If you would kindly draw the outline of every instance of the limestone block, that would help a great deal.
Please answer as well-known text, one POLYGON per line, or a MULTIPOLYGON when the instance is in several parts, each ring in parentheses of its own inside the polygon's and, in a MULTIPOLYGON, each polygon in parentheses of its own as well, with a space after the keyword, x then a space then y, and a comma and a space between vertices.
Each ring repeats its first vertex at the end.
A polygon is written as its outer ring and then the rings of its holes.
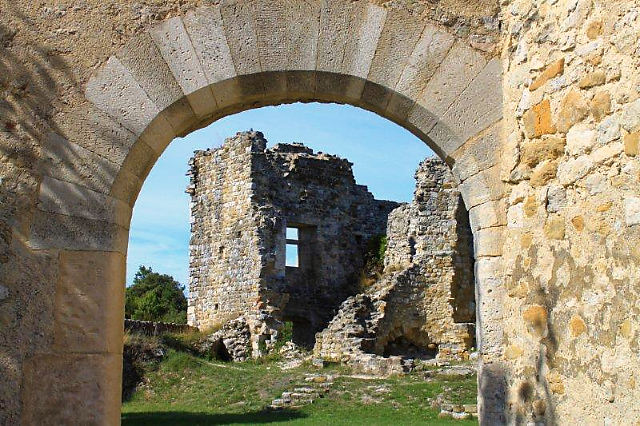
POLYGON ((159 156, 160 155, 142 140, 140 140, 132 147, 126 160, 121 167, 121 171, 125 170, 138 177, 142 180, 146 178, 159 156))
POLYGON ((558 131, 565 133, 573 126, 585 118, 589 112, 589 107, 586 101, 579 91, 572 89, 562 101, 556 122, 558 131))
POLYGON ((500 179, 500 166, 495 166, 482 171, 470 177, 461 183, 459 188, 464 200, 466 208, 470 209, 476 206, 490 201, 502 199, 505 194, 504 184, 500 179))
POLYGON ((104 194, 108 193, 115 179, 119 166, 100 156, 80 146, 70 142, 56 133, 49 132, 42 142, 42 156, 37 168, 40 173, 60 180, 75 183, 104 194))
POLYGON ((160 112, 153 102, 144 91, 131 74, 116 57, 111 57, 95 76, 88 81, 85 93, 86 98, 101 110, 105 112, 136 135, 141 135, 145 129, 160 112))
POLYGON ((533 82, 529 88, 530 91, 534 91, 545 84, 550 79, 562 74, 564 71, 564 65, 566 59, 562 58, 548 65, 545 69, 533 82))
POLYGON ((202 68, 209 83, 211 84, 235 77, 236 72, 228 42, 226 38, 221 11, 219 6, 213 6, 211 7, 201 7, 188 12, 183 19, 186 30, 191 40, 194 49, 200 61, 202 68))
POLYGON ((116 224, 102 221, 97 221, 85 218, 58 214, 36 210, 33 217, 30 233, 29 246, 33 249, 55 249, 114 251, 122 253, 126 253, 128 238, 128 230, 116 224))
POLYGON ((60 255, 60 273, 56 288, 54 319, 54 347, 63 352, 98 353, 103 352, 122 353, 124 305, 125 259, 122 254, 111 252, 71 252, 63 251, 60 255))
POLYGON ((491 228, 482 229, 475 232, 473 240, 474 244, 474 255, 476 259, 483 257, 499 256, 502 255, 502 250, 504 242, 504 227, 493 227, 491 228))
POLYGON ((453 45, 455 38, 447 32, 438 28, 437 26, 427 23, 403 70, 396 87, 396 91, 403 95, 413 98, 418 98, 425 88, 430 79, 434 74, 442 62, 453 45))
POLYGON ((351 24, 357 6, 352 2, 322 2, 321 6, 320 15, 317 63, 316 68, 319 71, 338 73, 342 72, 342 67, 347 41, 353 28, 351 24))
POLYGON ((132 210, 125 202, 76 184, 62 181, 48 177, 44 177, 40 186, 40 192, 38 202, 38 208, 43 211, 71 216, 82 217, 89 219, 114 223, 128 230, 132 210))
POLYGON ((122 164, 127 155, 130 148, 135 142, 137 138, 134 134, 115 121, 105 113, 99 110, 88 101, 67 110, 64 114, 56 117, 56 121, 61 135, 66 140, 106 159, 113 164, 122 164))
POLYGON ((260 64, 257 37, 257 31, 255 27, 255 20, 253 6, 249 1, 236 0, 234 1, 226 1, 221 4, 220 12, 223 20, 226 38, 234 64, 235 69, 238 75, 258 73, 262 70, 260 64))
MULTIPOLYGON (((442 117, 442 121, 458 136, 458 141, 463 142, 500 119, 502 115, 502 97, 501 92, 502 86, 501 69, 502 65, 499 59, 495 58, 486 65, 453 103, 442 117)), ((447 148, 452 152, 459 146, 447 148)))
MULTIPOLYGON (((440 120, 441 117, 434 117, 436 123, 426 136, 437 146, 437 150, 433 149, 443 158, 447 158, 457 149, 461 146, 464 142, 454 130, 449 127, 449 123, 440 120)), ((416 105, 422 107, 421 103, 416 105)))
POLYGON ((442 117, 456 99, 488 63, 481 53, 467 46, 462 42, 456 42, 451 48, 445 58, 436 72, 429 81, 418 102, 436 116, 442 117))
POLYGON ((522 143, 520 151, 520 162, 530 167, 534 167, 545 161, 552 161, 563 155, 565 150, 565 139, 556 137, 546 137, 541 139, 529 140, 522 143))
POLYGON ((158 48, 192 107, 197 117, 205 117, 215 111, 217 106, 212 91, 207 88, 209 84, 188 34, 180 17, 176 17, 167 20, 153 27, 150 32, 151 36, 158 48))
POLYGON ((624 136, 624 150, 626 155, 630 156, 634 156, 638 155, 639 151, 640 139, 640 132, 634 132, 624 136))
POLYGON ((111 425, 120 423, 122 359, 121 354, 42 354, 27 359, 24 364, 22 389, 23 417, 23 425, 53 425, 68 424, 71 418, 75 424, 96 424, 111 425))
POLYGON ((640 197, 628 197, 624 199, 624 203, 625 219, 627 226, 640 225, 640 197))
POLYGON ((497 226, 502 226, 507 224, 507 202, 506 198, 501 200, 497 200, 484 203, 468 209, 469 213, 470 223, 473 230, 477 230, 497 226))
POLYGON ((408 114, 404 126, 418 135, 422 140, 427 142, 432 149, 436 152, 436 154, 442 158, 446 158, 446 154, 431 138, 427 136, 433 129, 437 122, 438 118, 428 110, 419 104, 414 104, 414 105, 408 114))
POLYGON ((573 183, 577 180, 585 176, 593 167, 593 162, 587 155, 583 155, 574 159, 569 159, 565 162, 559 164, 557 173, 559 182, 563 185, 567 186, 573 183))
POLYGON ((549 99, 545 99, 524 113, 523 120, 525 135, 529 138, 535 138, 547 134, 552 134, 556 132, 556 128, 551 117, 551 111, 549 99))
POLYGON ((352 27, 345 48, 345 53, 343 61, 342 72, 354 76, 366 79, 369 74, 372 63, 387 14, 387 10, 383 8, 369 3, 365 3, 357 8, 351 22, 352 27))
POLYGON ((423 30, 425 25, 422 20, 417 19, 402 9, 390 9, 384 22, 384 26, 379 38, 376 50, 370 68, 367 79, 372 82, 376 83, 391 89, 395 88, 423 30))
POLYGON ((285 2, 290 6, 287 12, 288 36, 288 50, 287 61, 289 70, 303 70, 307 71, 316 70, 317 64, 321 4, 326 2, 315 0, 307 1, 297 0, 285 2))
POLYGON ((586 125, 577 125, 572 127, 567 134, 566 141, 566 150, 571 155, 578 155, 590 152, 596 141, 596 132, 586 125))
POLYGON ((282 71, 288 69, 288 63, 287 59, 289 43, 288 42, 288 21, 287 17, 288 7, 288 2, 275 2, 271 0, 254 0, 253 4, 255 9, 254 14, 256 22, 256 27, 257 47, 262 71, 282 71))
POLYGON ((638 99, 633 102, 629 104, 625 105, 620 121, 622 127, 629 132, 634 132, 640 130, 640 99, 638 99))
POLYGON ((164 59, 148 32, 135 37, 116 54, 121 63, 129 70, 136 80, 170 123, 175 133, 179 134, 194 124, 197 119, 194 112, 164 59))
POLYGON ((609 92, 603 91, 596 94, 590 102, 590 106, 591 112, 596 122, 599 122, 611 112, 611 98, 609 92))
POLYGON ((136 200, 144 181, 140 178, 127 170, 121 170, 114 182, 109 195, 123 201, 132 207, 136 200))
POLYGON ((483 170, 485 170, 497 164, 499 159, 501 143, 502 122, 499 122, 482 133, 477 137, 469 140, 450 155, 454 162, 452 169, 453 172, 460 181, 463 181, 483 170))

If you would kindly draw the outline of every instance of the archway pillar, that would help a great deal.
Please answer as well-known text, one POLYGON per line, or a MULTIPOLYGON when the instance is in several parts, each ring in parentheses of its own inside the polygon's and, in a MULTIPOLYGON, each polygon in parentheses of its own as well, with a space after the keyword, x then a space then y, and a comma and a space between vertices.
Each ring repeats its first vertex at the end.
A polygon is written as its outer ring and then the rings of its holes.
POLYGON ((123 254, 113 252, 91 251, 60 251, 58 260, 59 270, 55 289, 53 334, 49 352, 36 354, 25 360, 23 367, 22 399, 24 418, 24 424, 66 424, 71 418, 77 424, 98 424, 111 425, 119 423, 122 368, 122 341, 123 337, 125 258, 123 254))

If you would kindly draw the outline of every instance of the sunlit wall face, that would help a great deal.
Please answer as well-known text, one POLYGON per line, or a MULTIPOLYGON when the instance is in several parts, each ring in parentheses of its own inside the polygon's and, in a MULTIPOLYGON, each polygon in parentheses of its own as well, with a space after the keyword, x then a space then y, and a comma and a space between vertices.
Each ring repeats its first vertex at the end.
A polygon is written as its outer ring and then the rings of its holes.
POLYGON ((127 266, 127 284, 131 284, 133 276, 140 265, 151 266, 155 271, 172 275, 183 284, 188 284, 189 196, 184 192, 188 184, 187 164, 194 151, 220 146, 226 138, 238 132, 253 129, 263 132, 271 147, 280 142, 300 142, 317 151, 338 155, 351 161, 357 183, 366 185, 376 198, 403 201, 411 201, 415 182, 413 175, 420 161, 433 153, 424 143, 403 128, 373 113, 351 106, 332 104, 302 104, 298 103, 251 110, 223 118, 207 127, 171 143, 157 162, 145 182, 135 206, 131 224, 127 266))

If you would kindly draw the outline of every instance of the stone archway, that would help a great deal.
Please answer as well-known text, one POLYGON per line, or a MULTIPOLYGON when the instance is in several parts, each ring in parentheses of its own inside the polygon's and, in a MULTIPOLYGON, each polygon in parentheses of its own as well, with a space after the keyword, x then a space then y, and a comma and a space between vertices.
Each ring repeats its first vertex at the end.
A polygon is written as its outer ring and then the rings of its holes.
POLYGON ((58 422, 118 423, 119 409, 124 273, 131 210, 146 175, 170 141, 229 114, 260 106, 313 101, 346 103, 376 112, 415 133, 451 166, 458 180, 469 213, 475 241, 479 341, 481 357, 480 406, 482 419, 491 425, 502 421, 505 395, 501 357, 501 240, 506 221, 503 185, 499 178, 502 95, 501 62, 459 40, 449 29, 401 11, 379 7, 367 2, 282 0, 224 2, 221 6, 202 7, 165 21, 136 36, 100 67, 86 85, 86 103, 70 107, 59 129, 49 132, 43 144, 42 180, 27 242, 28 250, 58 253, 55 264, 50 266, 56 281, 50 348, 25 360, 22 377, 22 411, 26 423, 45 418, 58 422))

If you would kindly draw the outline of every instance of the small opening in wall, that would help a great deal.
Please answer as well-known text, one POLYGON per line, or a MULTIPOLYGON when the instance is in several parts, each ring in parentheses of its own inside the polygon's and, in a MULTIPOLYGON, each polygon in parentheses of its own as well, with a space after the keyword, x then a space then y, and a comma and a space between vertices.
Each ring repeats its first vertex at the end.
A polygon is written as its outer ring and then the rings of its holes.
POLYGON ((299 267, 298 246, 297 244, 286 244, 286 266, 289 267, 299 267))
POLYGON ((299 237, 298 228, 292 227, 286 227, 286 246, 285 250, 286 258, 286 267, 299 267, 299 237))
POLYGON ((214 304, 213 308, 214 310, 218 310, 219 308, 219 304, 215 303, 217 304, 214 304))

